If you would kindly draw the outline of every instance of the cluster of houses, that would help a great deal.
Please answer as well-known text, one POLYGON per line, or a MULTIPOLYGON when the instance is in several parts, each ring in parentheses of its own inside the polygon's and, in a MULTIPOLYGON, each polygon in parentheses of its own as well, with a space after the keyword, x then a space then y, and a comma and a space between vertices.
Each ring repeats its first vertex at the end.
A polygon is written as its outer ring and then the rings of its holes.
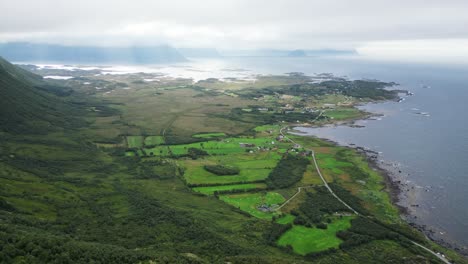
MULTIPOLYGON (((294 144, 290 149, 286 150, 286 153, 296 153, 296 154, 304 157, 308 157, 312 156, 312 151, 303 149, 301 145, 299 144, 294 144)), ((251 143, 239 143, 239 146, 243 148, 255 148, 259 151, 274 151, 278 149, 277 147, 273 147, 257 146, 255 144, 251 143)), ((276 138, 277 141, 281 142, 285 139, 283 135, 278 135, 276 138)), ((254 150, 250 149, 249 153, 254 153, 254 150)), ((271 143, 273 146, 275 143, 273 140, 271 143)))

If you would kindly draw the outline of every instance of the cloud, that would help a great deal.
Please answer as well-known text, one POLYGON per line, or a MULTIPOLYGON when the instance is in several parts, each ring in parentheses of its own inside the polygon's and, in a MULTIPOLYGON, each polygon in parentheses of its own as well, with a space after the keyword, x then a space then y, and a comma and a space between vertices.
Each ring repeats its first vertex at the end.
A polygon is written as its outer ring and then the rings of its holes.
POLYGON ((440 1, 432 0, 395 0, 391 1, 377 0, 230 0, 185 0, 158 1, 148 0, 107 0, 93 1, 89 0, 73 1, 51 0, 33 1, 27 0, 1 1, 0 10, 4 11, 0 17, 0 41, 25 41, 89 45, 125 45, 167 43, 177 46, 190 47, 214 47, 227 49, 252 48, 350 48, 369 47, 370 43, 386 43, 430 39, 459 39, 468 38, 468 2, 453 0, 440 1))
POLYGON ((386 41, 380 42, 371 42, 363 45, 357 48, 357 52, 362 56, 369 58, 376 59, 403 61, 407 60, 411 61, 426 62, 432 62, 434 61, 452 63, 468 63, 468 39, 425 39, 423 40, 386 41))

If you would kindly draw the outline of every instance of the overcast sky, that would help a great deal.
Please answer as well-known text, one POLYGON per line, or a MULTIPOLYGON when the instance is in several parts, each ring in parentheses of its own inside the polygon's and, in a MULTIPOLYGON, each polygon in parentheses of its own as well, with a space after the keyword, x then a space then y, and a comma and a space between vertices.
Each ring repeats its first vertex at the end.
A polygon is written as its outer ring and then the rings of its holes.
POLYGON ((178 47, 214 47, 220 49, 253 49, 260 48, 293 49, 335 48, 344 49, 355 48, 364 53, 378 52, 384 49, 401 49, 409 45, 413 47, 437 50, 451 44, 451 49, 466 46, 468 37, 468 0, 294 0, 170 0, 166 1, 150 0, 76 0, 72 1, 60 0, 0 0, 0 41, 28 41, 66 44, 97 45, 147 45, 165 43, 178 47))

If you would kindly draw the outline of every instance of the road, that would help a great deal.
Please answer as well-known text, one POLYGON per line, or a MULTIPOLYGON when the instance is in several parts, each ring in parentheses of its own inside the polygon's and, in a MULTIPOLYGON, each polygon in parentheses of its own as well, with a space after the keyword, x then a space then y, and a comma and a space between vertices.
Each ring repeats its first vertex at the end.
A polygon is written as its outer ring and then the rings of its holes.
MULTIPOLYGON (((324 178, 317 163, 314 150, 310 149, 306 149, 306 150, 311 151, 313 160, 314 161, 314 165, 318 174, 320 177, 324 185, 333 196, 350 210, 356 214, 357 215, 359 215, 359 213, 341 199, 335 193, 330 187, 324 178)), ((280 129, 280 134, 284 137, 282 138, 286 139, 294 144, 299 144, 293 140, 285 135, 283 131, 283 130, 288 127, 284 127, 280 129)), ((288 202, 297 195, 300 191, 300 188, 297 193, 287 201, 285 202, 288 202)))
MULTIPOLYGON (((312 149, 307 149, 305 150, 311 151, 313 160, 314 161, 314 165, 318 174, 320 177, 324 185, 333 196, 344 205, 353 212, 357 215, 361 215, 359 213, 350 206, 344 202, 341 198, 339 198, 329 186, 327 182, 325 180, 321 172, 316 159, 314 150, 312 149)), ((413 244, 423 249, 427 252, 433 255, 446 264, 451 264, 451 262, 445 258, 445 257, 422 245, 414 241, 410 240, 413 244)), ((286 203, 288 203, 299 194, 302 189, 303 188, 307 188, 312 186, 303 186, 305 187, 300 187, 298 188, 298 192, 295 194, 289 199, 279 207, 275 210, 278 210, 283 207, 286 203)), ((280 129, 280 133, 283 137, 283 138, 288 140, 289 141, 294 144, 299 144, 293 140, 285 135, 283 131, 288 128, 287 126, 280 129)))
POLYGON ((287 200, 280 206, 273 210, 275 210, 275 211, 279 210, 284 206, 290 202, 292 200, 302 191, 300 190, 307 188, 312 187, 314 186, 300 186, 302 187, 298 187, 298 191, 292 196, 287 200))

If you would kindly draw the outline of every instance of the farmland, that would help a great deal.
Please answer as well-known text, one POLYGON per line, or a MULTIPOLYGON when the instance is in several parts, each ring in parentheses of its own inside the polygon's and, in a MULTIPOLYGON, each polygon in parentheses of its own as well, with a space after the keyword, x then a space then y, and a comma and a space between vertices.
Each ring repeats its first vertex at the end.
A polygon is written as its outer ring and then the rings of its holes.
POLYGON ((144 145, 147 146, 151 146, 164 144, 164 138, 161 136, 146 136, 144 140, 144 145))
POLYGON ((283 246, 290 245, 296 253, 303 255, 313 252, 322 251, 331 248, 337 248, 342 241, 336 237, 336 233, 341 230, 345 230, 351 227, 350 221, 353 217, 344 217, 340 219, 334 219, 332 223, 328 224, 326 229, 313 228, 302 226, 294 226, 288 231, 278 240, 278 245, 283 246))
MULTIPOLYGON (((391 202, 381 175, 370 167, 364 156, 355 150, 342 147, 317 139, 289 134, 289 128, 282 131, 298 145, 283 138, 280 129, 302 123, 319 124, 350 118, 358 110, 341 110, 362 99, 391 97, 393 93, 386 91, 369 92, 357 82, 339 79, 319 84, 311 83, 307 76, 293 73, 283 76, 259 76, 255 82, 243 81, 228 83, 217 80, 194 81, 182 78, 160 78, 158 82, 145 82, 144 79, 159 77, 151 74, 100 75, 80 73, 79 77, 64 82, 77 92, 75 105, 85 105, 87 109, 79 126, 74 124, 43 135, 0 133, 0 215, 2 223, 0 229, 1 257, 15 262, 46 263, 58 258, 77 262, 90 263, 97 258, 109 263, 291 263, 336 263, 339 259, 346 263, 371 263, 378 256, 381 263, 401 263, 403 257, 410 263, 431 263, 434 257, 404 241, 409 238, 435 250, 443 252, 459 263, 464 263, 458 255, 429 241, 399 218, 398 211, 391 202), (307 149, 313 149, 324 178, 341 198, 354 207, 362 209, 369 218, 352 221, 353 216, 325 189, 307 149), (302 160, 296 170, 287 165, 298 157, 302 160), (380 236, 368 234, 367 229, 377 230, 380 236), (285 183, 280 182, 290 174, 294 176, 285 183)), ((369 81, 365 87, 382 87, 384 83, 369 81)))
POLYGON ((128 148, 141 148, 143 146, 144 138, 143 136, 128 136, 126 137, 127 141, 127 144, 128 148))
POLYGON ((273 192, 262 192, 258 193, 253 193, 226 195, 221 195, 219 199, 225 202, 260 219, 270 219, 278 213, 273 213, 266 211, 259 210, 259 207, 263 205, 267 207, 278 205, 285 201, 284 197, 281 194, 273 192))
POLYGON ((224 133, 218 132, 220 133, 202 133, 193 135, 194 138, 210 138, 223 137, 227 135, 224 133))
POLYGON ((196 187, 192 188, 195 192, 199 192, 204 194, 211 195, 215 193, 216 192, 222 193, 223 191, 242 190, 246 190, 244 191, 255 189, 266 189, 266 185, 262 183, 250 183, 246 184, 240 184, 226 185, 222 185, 203 187, 196 187))

